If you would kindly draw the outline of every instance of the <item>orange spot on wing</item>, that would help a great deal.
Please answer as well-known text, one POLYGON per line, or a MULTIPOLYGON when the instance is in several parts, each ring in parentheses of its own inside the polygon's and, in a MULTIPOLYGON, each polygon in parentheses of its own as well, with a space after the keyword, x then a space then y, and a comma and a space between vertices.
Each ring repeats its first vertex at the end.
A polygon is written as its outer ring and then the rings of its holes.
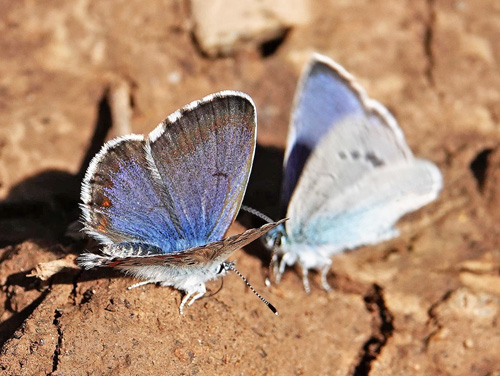
POLYGON ((107 218, 105 217, 101 217, 100 219, 100 223, 98 224, 97 229, 102 232, 105 232, 108 227, 109 224, 107 218))

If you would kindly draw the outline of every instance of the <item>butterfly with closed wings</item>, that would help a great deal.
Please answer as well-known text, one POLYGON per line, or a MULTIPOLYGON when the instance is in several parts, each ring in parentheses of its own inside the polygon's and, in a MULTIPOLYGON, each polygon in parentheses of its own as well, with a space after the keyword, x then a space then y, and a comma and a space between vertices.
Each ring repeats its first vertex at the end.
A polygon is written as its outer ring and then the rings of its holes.
POLYGON ((331 264, 331 256, 342 251, 387 240, 399 235, 394 225, 404 214, 414 211, 436 199, 442 187, 442 178, 439 169, 429 161, 414 157, 406 142, 403 134, 395 119, 383 105, 367 96, 366 92, 343 67, 324 56, 315 53, 303 72, 295 96, 284 161, 284 172, 281 199, 282 212, 291 220, 266 234, 265 242, 268 248, 273 250, 273 266, 276 283, 279 283, 286 266, 291 266, 298 262, 302 270, 304 289, 309 292, 308 270, 315 269, 320 272, 322 285, 325 290, 331 290, 326 278, 331 264))

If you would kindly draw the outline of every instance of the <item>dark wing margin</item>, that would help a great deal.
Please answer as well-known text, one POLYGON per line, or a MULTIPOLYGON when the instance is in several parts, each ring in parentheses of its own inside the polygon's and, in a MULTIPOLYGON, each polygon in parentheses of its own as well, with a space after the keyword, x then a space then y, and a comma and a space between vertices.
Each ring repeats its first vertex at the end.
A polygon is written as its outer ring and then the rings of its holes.
POLYGON ((215 263, 221 263, 227 259, 234 251, 245 246, 279 225, 287 219, 283 219, 277 222, 265 224, 259 228, 250 229, 240 234, 234 235, 219 241, 212 242, 202 246, 168 254, 152 254, 148 252, 154 251, 145 246, 143 254, 134 256, 122 257, 116 257, 102 256, 91 254, 85 254, 80 257, 79 264, 85 268, 89 268, 97 266, 102 266, 122 268, 126 269, 132 267, 141 267, 153 265, 159 265, 182 268, 189 267, 197 267, 215 263))

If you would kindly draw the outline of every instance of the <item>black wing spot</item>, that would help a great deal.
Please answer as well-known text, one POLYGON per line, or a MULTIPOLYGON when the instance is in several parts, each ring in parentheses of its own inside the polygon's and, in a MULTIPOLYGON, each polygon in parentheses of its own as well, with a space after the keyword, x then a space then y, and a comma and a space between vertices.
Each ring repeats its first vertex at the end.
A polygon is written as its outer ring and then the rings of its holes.
POLYGON ((222 177, 226 179, 228 178, 228 174, 225 173, 221 171, 218 171, 213 174, 212 175, 212 176, 217 177, 222 177))
POLYGON ((369 162, 375 167, 383 166, 386 163, 381 159, 376 155, 376 154, 372 152, 368 152, 365 156, 365 159, 369 162))

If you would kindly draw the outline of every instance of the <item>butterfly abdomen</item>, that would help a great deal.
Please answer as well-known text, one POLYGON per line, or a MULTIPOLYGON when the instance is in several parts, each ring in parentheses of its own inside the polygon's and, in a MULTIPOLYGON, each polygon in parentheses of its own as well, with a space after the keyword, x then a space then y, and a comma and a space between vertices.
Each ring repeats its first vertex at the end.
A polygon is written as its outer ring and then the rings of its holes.
POLYGON ((77 261, 78 265, 85 269, 91 269, 95 267, 108 266, 115 260, 110 258, 106 256, 102 256, 90 253, 84 253, 79 256, 76 261, 77 261))
POLYGON ((163 253, 161 249, 157 247, 143 243, 123 242, 125 243, 119 243, 106 245, 101 251, 103 255, 99 255, 90 253, 85 253, 77 258, 77 263, 85 269, 90 269, 96 267, 112 267, 117 266, 125 259, 129 257, 139 257, 155 255, 163 253))

